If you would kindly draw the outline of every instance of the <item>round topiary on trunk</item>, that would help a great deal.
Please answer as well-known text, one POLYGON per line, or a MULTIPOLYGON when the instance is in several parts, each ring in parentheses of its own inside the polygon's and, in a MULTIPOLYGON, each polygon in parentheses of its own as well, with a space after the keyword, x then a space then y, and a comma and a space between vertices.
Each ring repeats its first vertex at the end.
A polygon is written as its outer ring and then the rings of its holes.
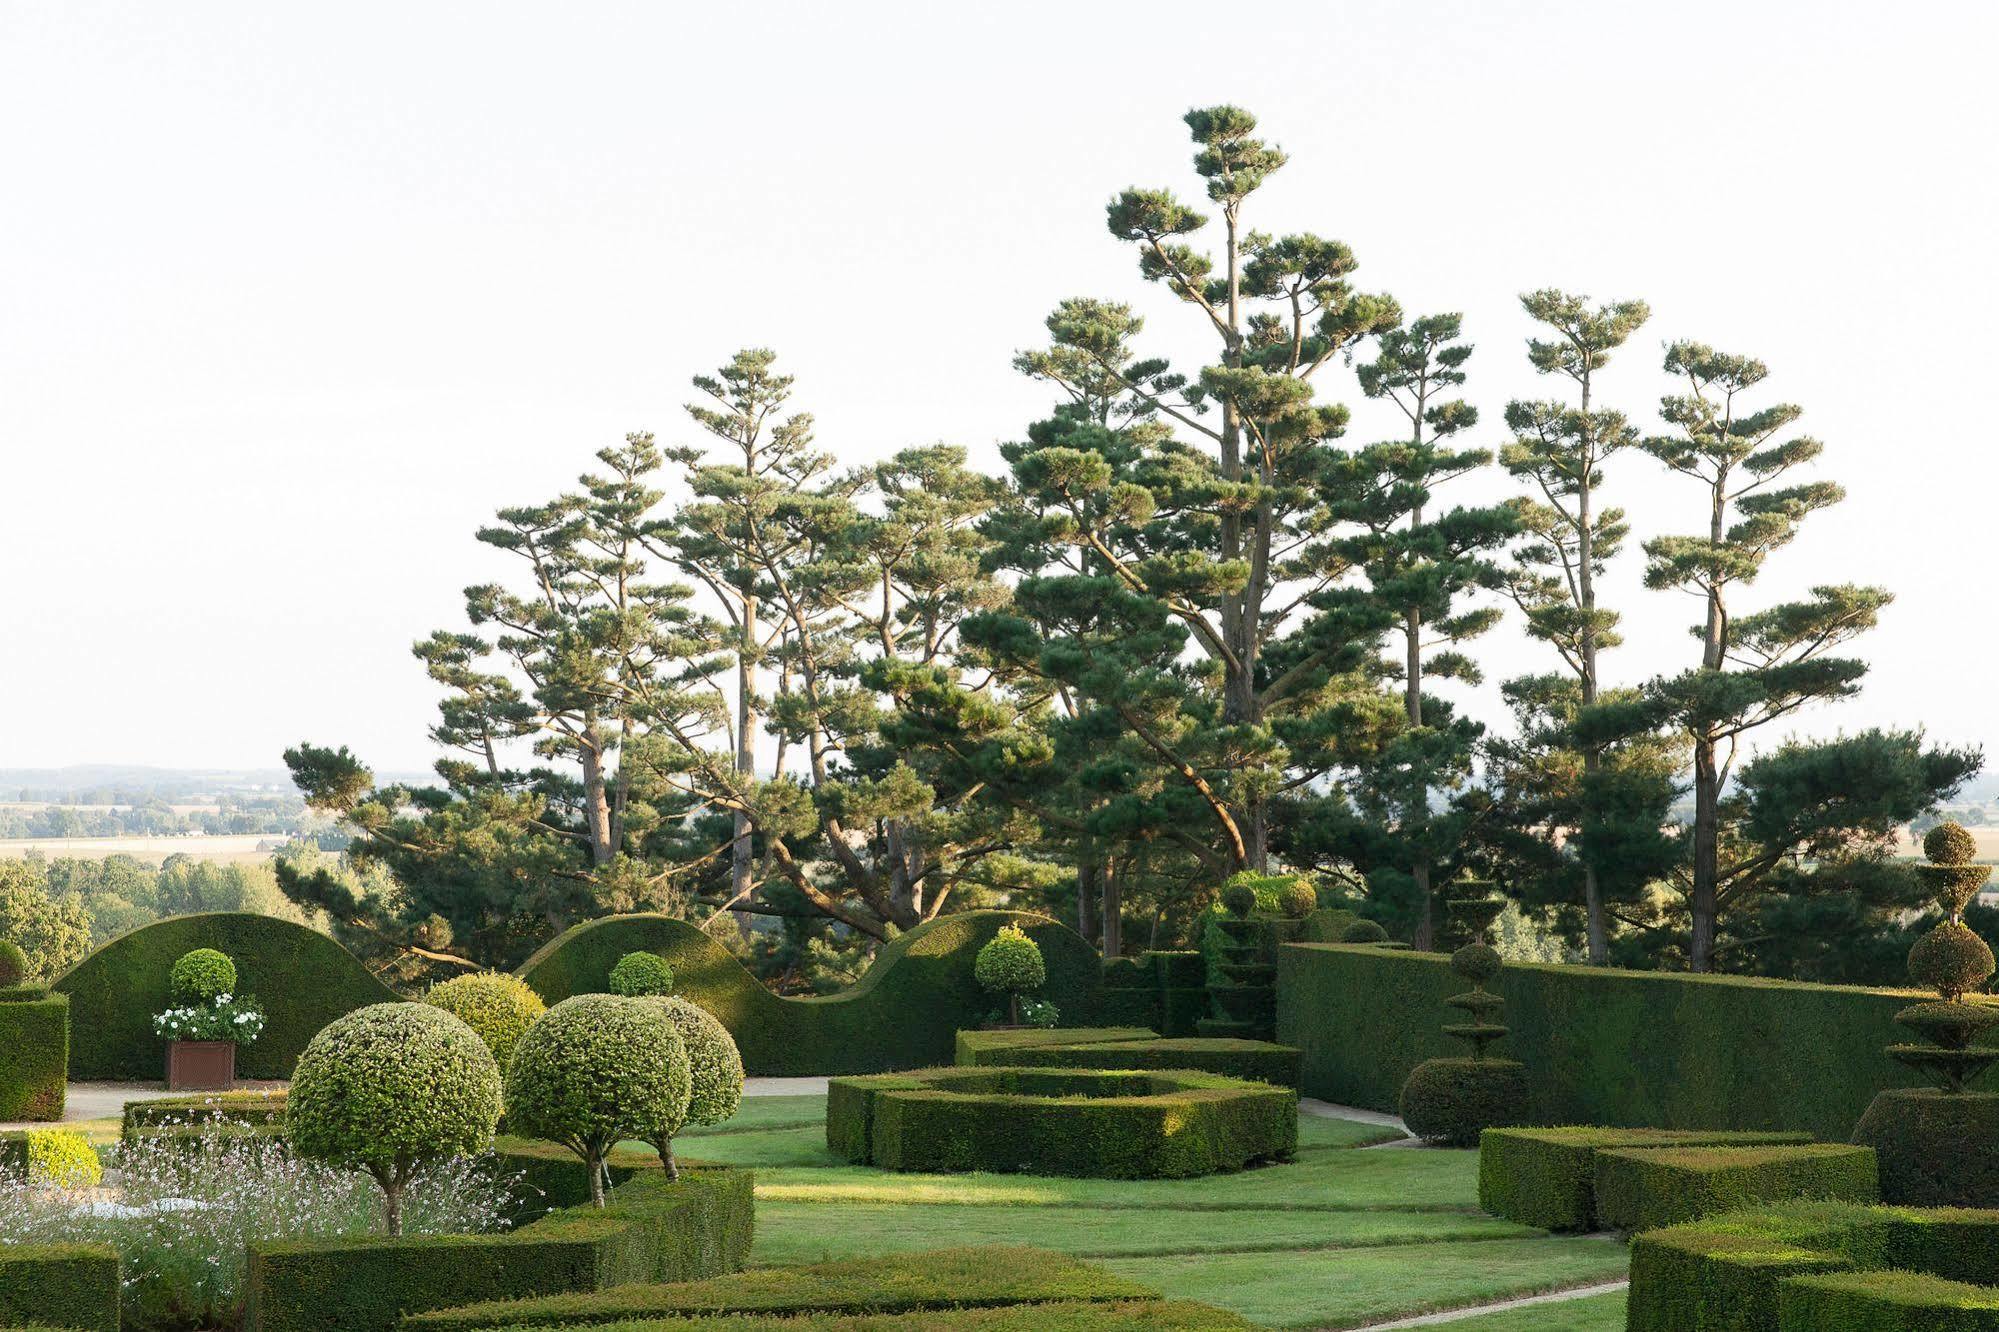
POLYGON ((533 1021, 546 1011, 546 1004, 536 992, 515 976, 495 971, 458 976, 431 986, 423 1000, 461 1019, 483 1039, 503 1074, 515 1045, 533 1021))
POLYGON ((646 1140, 656 1149, 670 1178, 678 1178, 678 1169, 672 1146, 672 1137, 687 1125, 715 1125, 734 1116, 741 1103, 745 1073, 738 1048, 727 1028, 712 1014, 685 998, 670 995, 651 998, 675 1027, 688 1057, 691 1093, 683 1116, 678 1122, 664 1121, 654 1125, 646 1140))
POLYGON ((1046 982, 1046 966, 1039 947, 1018 925, 1003 925, 975 956, 974 971, 976 980, 987 991, 1007 996, 1011 1023, 1019 1025, 1018 1003, 1021 995, 1038 991, 1046 982))
POLYGON ((1221 904, 1230 915, 1239 919, 1247 918, 1256 907, 1256 892, 1250 885, 1242 883, 1231 883, 1222 888, 1219 898, 1221 904))
POLYGON ((1341 941, 1350 944, 1366 944, 1385 943, 1390 939, 1386 929, 1378 922, 1370 919, 1362 918, 1354 921, 1342 931, 1341 941))

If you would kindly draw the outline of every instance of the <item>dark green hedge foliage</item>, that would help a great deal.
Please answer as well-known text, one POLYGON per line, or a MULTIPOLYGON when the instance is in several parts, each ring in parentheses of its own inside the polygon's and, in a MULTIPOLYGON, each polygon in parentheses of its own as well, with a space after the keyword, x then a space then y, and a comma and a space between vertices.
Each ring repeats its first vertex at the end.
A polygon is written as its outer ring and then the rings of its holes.
POLYGON ((1121 1069, 1169 1069, 1192 1070, 1292 1087, 1296 1086, 1302 1053, 1294 1047, 1253 1040, 1203 1038, 1091 1040, 968 1047, 967 1039, 993 1033, 960 1033, 958 1054, 960 1064, 1121 1069))
POLYGON ((159 1079, 164 1069, 164 1043, 153 1033, 152 1018, 169 1004, 168 973, 175 960, 195 948, 208 947, 224 952, 235 962, 244 992, 254 995, 268 1018, 261 1039, 236 1051, 238 1076, 255 1079, 288 1077, 310 1037, 333 1019, 370 1004, 397 1001, 397 996, 333 939, 291 922, 251 913, 214 913, 170 918, 130 932, 97 949, 54 984, 74 1005, 70 1075, 77 1079, 159 1079))
POLYGON ((1411 1134, 1439 1146, 1466 1148, 1476 1146, 1484 1130, 1522 1123, 1530 1091, 1525 1066, 1516 1061, 1494 1058, 1442 1057, 1425 1061, 1412 1070, 1398 1097, 1398 1110, 1411 1134))
POLYGON ((1949 1281, 1919 1273, 1899 1272, 1866 1272, 1790 1278, 1779 1286, 1779 1332, 1999 1332, 1999 1288, 1949 1281))
POLYGON ((1853 1142, 1873 1147, 1879 1156, 1882 1198, 1889 1203, 1917 1206, 1957 1206, 1999 1208, 1999 1094, 1977 1093, 1947 1095, 1933 1088, 1882 1091, 1873 1101, 1853 1133, 1853 1142))
POLYGON ((71 1008, 67 996, 57 995, 0 1004, 0 1121, 58 1121, 63 1117, 71 1057, 71 1008))
MULTIPOLYGON (((1525 1123, 1804 1130, 1823 1138, 1845 1141, 1876 1091, 1885 1085, 1907 1085, 1917 1078, 1882 1055, 1880 1046, 1897 1033, 1892 1016, 1910 1002, 1910 994, 1744 978, 1514 963, 1492 985, 1506 1001, 1507 1053, 1534 1070, 1525 1123)), ((1431 1016, 1462 984, 1440 955, 1349 945, 1292 944, 1280 948, 1276 1039, 1304 1050, 1301 1090, 1308 1096, 1390 1112, 1409 1071, 1425 1058, 1455 1054, 1455 1043, 1432 1025, 1431 1016)))
POLYGON ((1088 1045, 1156 1040, 1160 1035, 1153 1029, 1131 1026, 1104 1026, 1100 1027, 1067 1027, 1032 1029, 986 1030, 971 1029, 958 1031, 954 1043, 954 1060, 957 1065, 1006 1064, 1014 1061, 1004 1056, 1020 1050, 1041 1046, 1088 1045))
POLYGON ((84 1332, 118 1332, 120 1315, 120 1262, 116 1251, 105 1245, 78 1244, 74 1245, 0 1245, 0 1327, 53 1326, 84 1332))
POLYGON ((629 1319, 710 1313, 902 1313, 1065 1301, 1133 1300, 1157 1296, 1153 1290, 1071 1257, 1027 1246, 976 1246, 783 1268, 753 1270, 697 1282, 619 1287, 606 1291, 497 1302, 406 1317, 403 1332, 481 1332, 486 1329, 590 1325, 629 1319))
MULTIPOLYGON (((1821 1201, 1739 1211, 1639 1234, 1633 1241, 1627 1321, 1628 1332, 1682 1332, 1683 1328, 1719 1332, 1771 1332, 1808 1326, 1816 1332, 1842 1328, 1842 1323, 1783 1324, 1778 1311, 1789 1279, 1832 1273, 1865 1274, 1852 1284, 1894 1290, 1897 1272, 1920 1274, 1950 1282, 1989 1283, 1999 1274, 1999 1211, 1873 1207, 1821 1201)), ((1919 1321, 1911 1326, 1948 1327, 1950 1323, 1919 1321)), ((1881 1325, 1857 1321, 1850 1326, 1865 1328, 1881 1325)))
POLYGON ((1865 1204, 1879 1201, 1877 1169, 1873 1149, 1840 1144, 1805 1144, 1780 1146, 1607 1149, 1595 1153, 1595 1209, 1599 1227, 1629 1232, 1655 1229, 1745 1207, 1797 1200, 1830 1200, 1865 1204))
POLYGON ((577 993, 600 990, 611 965, 628 951, 658 952, 676 973, 675 992, 710 1011, 730 1029, 750 1075, 863 1073, 934 1064, 950 1058, 955 1031, 979 1025, 995 1005, 972 974, 976 952, 1003 924, 1018 923, 1040 947, 1048 974, 1041 996, 1056 1003, 1065 1022, 1092 1024, 1100 1006, 1102 962, 1094 948, 1065 926, 1039 916, 1003 911, 975 911, 945 916, 909 931, 884 946, 857 985, 836 995, 798 999, 777 997, 754 979, 733 956, 689 923, 656 914, 613 917, 575 927, 541 949, 520 968, 521 977, 551 1004, 577 993))
POLYGON ((747 1171, 720 1168, 684 1169, 680 1181, 668 1182, 656 1167, 636 1174, 617 1187, 607 1208, 577 1207, 560 1210, 517 1230, 496 1234, 252 1243, 248 1252, 246 1332, 394 1332, 402 1314, 488 1301, 603 1289, 630 1283, 692 1280, 742 1269, 746 1261, 753 1231, 752 1175, 747 1171))
POLYGON ((122 1116, 121 1141, 129 1144, 145 1130, 223 1122, 282 1131, 287 1100, 284 1090, 268 1091, 238 1091, 197 1093, 127 1103, 122 1116))
POLYGON ((1106 1178, 1184 1178, 1289 1157, 1297 1146, 1297 1094, 1289 1089, 1202 1074, 984 1067, 936 1069, 866 1078, 835 1079, 828 1091, 827 1130, 828 1148, 849 1159, 900 1171, 985 1171, 1106 1178))
POLYGON ((814 1313, 765 1315, 698 1315, 687 1318, 639 1319, 599 1325, 606 1332, 1255 1332, 1255 1325, 1232 1313, 1199 1304, 1174 1301, 1102 1301, 1019 1305, 906 1314, 860 1314, 814 1313))
POLYGON ((1694 1130, 1619 1129, 1585 1126, 1489 1129, 1480 1137, 1479 1202, 1484 1211, 1518 1223, 1555 1231, 1590 1231, 1599 1229, 1595 1205, 1595 1154, 1607 1149, 1702 1146, 1746 1146, 1809 1143, 1809 1134, 1778 1132, 1725 1132, 1694 1130))

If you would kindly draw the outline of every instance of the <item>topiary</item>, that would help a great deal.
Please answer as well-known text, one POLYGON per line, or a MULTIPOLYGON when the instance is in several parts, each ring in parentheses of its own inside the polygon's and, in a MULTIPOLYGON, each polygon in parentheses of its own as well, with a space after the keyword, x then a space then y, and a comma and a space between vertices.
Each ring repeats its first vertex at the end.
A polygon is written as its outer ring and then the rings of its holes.
POLYGON ((674 983, 674 971, 662 956, 647 952, 631 952, 622 956, 609 972, 608 983, 611 994, 627 997, 638 997, 670 994, 674 983))
POLYGON ((1257 900, 1254 888, 1245 883, 1231 882, 1223 887, 1219 896, 1220 903, 1230 915, 1239 919, 1248 917, 1255 908, 1257 900))
POLYGON ((169 970, 169 989, 173 999, 182 1004, 209 1004, 222 995, 234 993, 239 980, 235 964, 226 954, 211 948, 199 948, 182 955, 169 970))
POLYGON ((731 1118, 741 1105, 745 1071, 735 1041, 725 1026, 709 1012, 683 997, 655 996, 648 1001, 659 1006, 676 1029, 686 1054, 690 1078, 690 1095, 683 1118, 680 1123, 654 1125, 655 1135, 647 1139, 656 1149, 669 1178, 678 1178, 678 1170, 672 1147, 672 1137, 685 1125, 712 1125, 731 1118))
POLYGON ((1383 943, 1389 940, 1388 931, 1379 923, 1370 919, 1362 918, 1351 923, 1341 934, 1341 941, 1350 944, 1364 944, 1383 943))
MULTIPOLYGON (((1445 1003, 1468 1014, 1470 1021, 1445 1025, 1445 1033, 1471 1046, 1471 1057, 1431 1059, 1415 1067, 1405 1082, 1400 1099, 1401 1113, 1410 1132, 1427 1141, 1448 1146, 1474 1146, 1484 1128, 1518 1124, 1529 1098, 1524 1066, 1515 1061, 1489 1058, 1486 1048, 1507 1034, 1508 1028, 1494 1021, 1505 1002, 1484 987, 1502 971, 1503 959, 1484 938, 1505 903, 1482 895, 1460 897, 1448 903, 1453 922, 1473 939, 1452 953, 1451 970, 1473 983, 1470 991, 1446 998, 1445 1003)), ((1458 890, 1483 893, 1490 885, 1468 883, 1458 890)))
POLYGON ((64 1190, 78 1190, 94 1188, 101 1184, 103 1173, 101 1161, 85 1135, 77 1129, 30 1129, 26 1136, 26 1175, 28 1183, 64 1190))
POLYGON ((384 1193, 384 1219, 390 1235, 401 1234, 401 1197, 412 1176, 429 1161, 481 1152, 490 1144, 500 1112, 501 1075, 485 1042, 464 1022, 440 1008, 414 1002, 369 1005, 334 1021, 316 1033, 299 1058, 287 1098, 287 1138, 301 1155, 372 1175, 384 1193))
POLYGON ((12 989, 24 983, 28 975, 28 960, 23 950, 11 940, 0 939, 0 989, 12 989))
POLYGON ((547 1009, 542 998, 519 978, 505 973, 489 972, 457 976, 429 987, 423 1001, 454 1015, 471 1027, 483 1040, 503 1074, 513 1048, 530 1024, 547 1009))
POLYGON ((1046 966, 1039 947, 1018 925, 1003 925, 975 956, 974 973, 979 984, 987 991, 1007 995, 1011 1024, 1019 1025, 1019 996, 1038 990, 1046 983, 1046 966))
POLYGON ((1994 971, 1994 956, 1990 948, 1978 934, 1960 921, 1945 921, 1919 938, 1908 955, 1908 967, 1911 977, 1926 988, 1934 989, 1947 1000, 1956 1000, 1966 993, 1976 991, 1994 971))
POLYGON ((1977 845, 1975 837, 1960 824, 1954 821, 1945 821, 1930 829, 1924 836, 1922 845, 1926 859, 1934 865, 1960 865, 1972 863, 1976 855, 1977 845))
POLYGON ((596 1206, 604 1205, 603 1161, 610 1148, 624 1138, 646 1138, 684 1121, 692 1094, 688 1055, 676 1028, 656 1001, 640 998, 588 993, 557 1003, 531 1025, 515 1047, 504 1085, 510 1131, 559 1143, 584 1160, 596 1206))
POLYGON ((1295 878, 1279 889, 1278 898, 1279 908, 1283 915, 1291 919, 1302 920, 1318 908, 1318 893, 1312 884, 1304 878, 1295 878))

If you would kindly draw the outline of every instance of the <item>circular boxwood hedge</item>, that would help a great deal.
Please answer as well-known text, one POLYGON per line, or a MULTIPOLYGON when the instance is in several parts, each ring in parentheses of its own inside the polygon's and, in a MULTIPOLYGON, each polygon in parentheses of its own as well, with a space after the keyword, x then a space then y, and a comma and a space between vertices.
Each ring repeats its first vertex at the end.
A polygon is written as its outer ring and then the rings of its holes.
POLYGON ((1362 918, 1347 926, 1341 937, 1342 942, 1350 944, 1369 944, 1387 942, 1389 938, 1387 931, 1381 924, 1370 919, 1362 918))
POLYGON ((482 1038, 502 1072, 507 1068, 513 1047, 532 1022, 547 1010, 543 999, 516 976, 493 972, 462 975, 433 985, 425 995, 425 1002, 457 1016, 482 1038))
POLYGON ((627 997, 656 996, 670 994, 674 984, 674 971, 662 956, 648 952, 626 953, 611 969, 608 978, 608 989, 611 994, 627 997))
POLYGON ((215 949, 205 947, 191 950, 176 960, 170 969, 168 979, 169 992, 175 1003, 197 1005, 209 1004, 224 994, 234 994, 238 983, 237 967, 227 954, 215 949))

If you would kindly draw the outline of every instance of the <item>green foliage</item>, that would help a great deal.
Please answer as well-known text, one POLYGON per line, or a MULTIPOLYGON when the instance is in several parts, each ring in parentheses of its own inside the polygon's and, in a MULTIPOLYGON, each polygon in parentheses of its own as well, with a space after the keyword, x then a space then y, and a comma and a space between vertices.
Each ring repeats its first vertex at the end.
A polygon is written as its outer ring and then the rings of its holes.
POLYGON ((170 1127, 196 1126, 212 1122, 233 1124, 282 1132, 289 1092, 281 1089, 198 1093, 125 1103, 121 1124, 121 1143, 131 1143, 148 1130, 170 1127))
POLYGON ((1000 1068, 950 1068, 832 1080, 828 1088, 827 1146, 847 1159, 899 1171, 994 1171, 1125 1179, 1189 1177, 1289 1157, 1297 1145, 1296 1093, 1289 1089, 1196 1073, 1000 1068))
POLYGON ((1233 881, 1222 889, 1220 896, 1221 904, 1232 917, 1245 918, 1258 906, 1258 896, 1254 888, 1249 884, 1233 881))
POLYGON ((1106 1299, 1102 1300, 1069 1300, 929 1310, 914 1314, 862 1312, 783 1311, 763 1316, 755 1313, 647 1319, 604 1325, 616 1332, 906 1332, 919 1325, 926 1332, 1254 1332, 1256 1325, 1237 1315, 1209 1305, 1183 1301, 1106 1299))
POLYGON ((29 964, 25 953, 11 939, 0 939, 0 989, 12 989, 25 983, 29 975, 29 964))
POLYGON ((1016 1030, 960 1030, 956 1036, 953 1061, 956 1065, 1011 1064, 1010 1052, 1027 1050, 1044 1045, 1097 1045, 1158 1039, 1159 1032, 1148 1028, 1119 1026, 1095 1028, 1059 1028, 1016 1030))
POLYGON ((121 1264, 116 1251, 104 1244, 0 1245, 0 1326, 26 1329, 37 1326, 58 1327, 78 1332, 118 1332, 120 1321, 121 1264))
POLYGON ((1742 1148, 1810 1143, 1810 1134, 1791 1132, 1744 1132, 1572 1126, 1545 1128, 1494 1128, 1480 1137, 1478 1197, 1481 1209, 1505 1219, 1547 1230, 1588 1232, 1603 1229, 1596 1204, 1597 1154, 1612 1150, 1711 1147, 1742 1148))
POLYGON ((1926 987, 1934 989, 1947 1000, 1953 1000, 1968 992, 1978 990, 1994 971, 1994 956, 1988 944, 1974 931, 1965 925, 1946 921, 1919 939, 1909 954, 1910 977, 1926 987))
POLYGON ((735 1114, 742 1101, 744 1071, 739 1053, 732 1037, 718 1019, 687 999, 666 995, 658 1001, 680 1035, 691 1069, 691 1091, 686 1123, 699 1126, 719 1124, 735 1114))
POLYGON ((1877 1095, 1853 1130, 1852 1142, 1872 1147, 1878 1155, 1882 1198, 1887 1202, 1915 1206, 1951 1206, 1999 1208, 1999 1093, 1954 1094, 1936 1089, 1888 1089, 1877 1095))
POLYGON ((77 1079, 156 1079, 164 1065, 164 1045, 152 1029, 152 1015, 169 1006, 168 973, 172 961, 195 947, 214 948, 237 960, 244 975, 271 979, 262 1000, 267 1023, 259 1041, 238 1051, 238 1076, 252 1079, 287 1078, 308 1041, 333 1019, 367 1005, 395 1000, 395 995, 334 940, 302 926, 268 916, 226 913, 175 918, 144 927, 99 948, 57 982, 55 988, 71 998, 75 1020, 70 1074, 77 1079))
POLYGON ((1710 1146, 1605 1148, 1595 1151, 1595 1216, 1600 1227, 1634 1233, 1756 1205, 1797 1200, 1829 1200, 1858 1203, 1877 1203, 1880 1193, 1875 1154, 1871 1148, 1832 1144, 1765 1146, 1710 1146))
POLYGON ((60 994, 0 1002, 0 1121, 60 1120, 65 1112, 66 1086, 71 1070, 71 1005, 68 997, 60 994))
POLYGON ((1318 909, 1318 892, 1310 882, 1302 878, 1292 880, 1279 890, 1278 908, 1288 919, 1303 920, 1318 909))
POLYGON ((1397 1109, 1412 1134, 1436 1145, 1456 1147, 1474 1146, 1485 1129, 1519 1124, 1525 1116, 1529 1093, 1525 1066, 1515 1061, 1486 1058, 1439 1058, 1426 1061, 1411 1071, 1401 1090, 1397 1109))
POLYGON ((1046 983, 1047 972, 1039 947, 1017 925, 1003 925, 975 956, 975 975, 980 985, 990 992, 1011 996, 1037 991, 1046 983))
POLYGON ((198 948, 185 953, 173 963, 168 976, 169 995, 177 1004, 208 1004, 225 994, 234 994, 237 988, 238 976, 235 964, 226 954, 211 948, 198 948))
POLYGON ((1376 921, 1363 918, 1356 920, 1343 931, 1339 941, 1351 944, 1367 944, 1387 942, 1389 938, 1387 931, 1376 921))
POLYGON ((55 899, 49 890, 46 869, 39 861, 0 859, 0 937, 20 948, 28 960, 26 980, 41 983, 52 981, 70 968, 89 951, 91 937, 88 916, 74 901, 55 899))
POLYGON ((1850 1272, 1788 1278, 1781 1284, 1778 1297, 1778 1328, 1812 1329, 1827 1332, 1991 1332, 1999 1327, 1999 1289, 1910 1272, 1850 1272))
POLYGON ((958 1065, 1163 1070, 1184 1069, 1296 1088, 1301 1054, 1296 1048, 1261 1041, 1213 1038, 1154 1038, 1117 1036, 1107 1040, 1091 1039, 1076 1030, 1058 1031, 1048 1034, 1069 1036, 1069 1040, 1030 1043, 997 1041, 992 1038, 1019 1034, 1006 1032, 962 1032, 958 1039, 958 1065))
POLYGON ((608 978, 608 991, 613 994, 628 997, 668 995, 672 992, 675 977, 671 966, 657 954, 642 952, 624 954, 611 969, 608 978))
POLYGON ((1977 852, 1977 839, 1958 822, 1947 820, 1928 830, 1923 836, 1922 845, 1926 858, 1935 864, 1944 865, 1968 864, 1975 859, 1977 852))
POLYGON ((543 999, 517 977, 500 972, 465 974, 430 986, 423 1001, 456 1016, 474 1030, 486 1045, 503 1074, 515 1045, 533 1021, 547 1009, 543 999))
POLYGON ((102 1181, 103 1171, 97 1154, 82 1131, 59 1129, 32 1129, 26 1131, 26 1178, 29 1185, 69 1190, 94 1189, 102 1181))

